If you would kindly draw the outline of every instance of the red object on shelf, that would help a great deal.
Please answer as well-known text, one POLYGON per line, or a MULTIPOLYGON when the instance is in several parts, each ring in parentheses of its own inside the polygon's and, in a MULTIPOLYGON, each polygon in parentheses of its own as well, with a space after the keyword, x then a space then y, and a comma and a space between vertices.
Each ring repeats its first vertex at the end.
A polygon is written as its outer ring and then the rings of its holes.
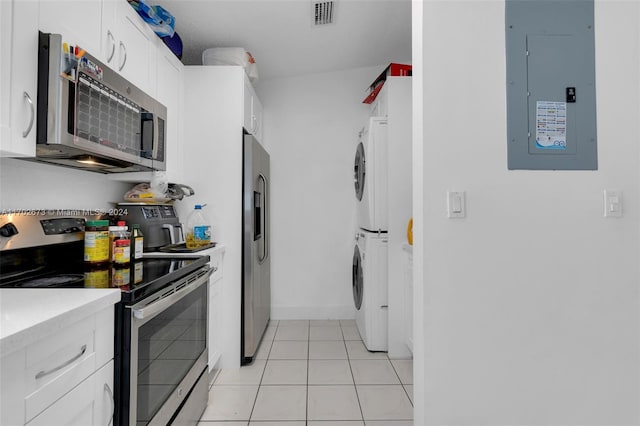
POLYGON ((368 96, 363 100, 363 103, 370 104, 375 100, 382 87, 388 76, 412 76, 412 65, 405 64, 391 63, 374 81, 369 88, 370 92, 368 96))

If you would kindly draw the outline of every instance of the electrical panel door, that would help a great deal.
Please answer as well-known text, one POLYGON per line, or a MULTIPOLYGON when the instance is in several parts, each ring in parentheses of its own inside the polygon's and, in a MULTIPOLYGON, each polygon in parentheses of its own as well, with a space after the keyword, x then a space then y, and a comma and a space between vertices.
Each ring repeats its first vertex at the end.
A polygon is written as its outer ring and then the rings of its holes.
POLYGON ((506 0, 507 103, 508 169, 548 170, 597 170, 595 75, 595 58, 593 16, 593 1, 573 0, 554 1, 532 0, 506 0))

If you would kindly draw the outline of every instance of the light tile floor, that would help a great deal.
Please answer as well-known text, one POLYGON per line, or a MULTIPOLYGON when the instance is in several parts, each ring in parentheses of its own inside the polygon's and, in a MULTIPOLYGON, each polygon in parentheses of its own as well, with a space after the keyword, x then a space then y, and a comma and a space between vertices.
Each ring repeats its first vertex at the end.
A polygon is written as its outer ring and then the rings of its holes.
POLYGON ((297 320, 293 321, 271 321, 253 363, 238 370, 221 370, 210 391, 208 405, 200 420, 199 426, 413 426, 413 409, 412 360, 389 360, 386 353, 368 351, 363 344, 353 320, 340 320, 318 321, 297 320))

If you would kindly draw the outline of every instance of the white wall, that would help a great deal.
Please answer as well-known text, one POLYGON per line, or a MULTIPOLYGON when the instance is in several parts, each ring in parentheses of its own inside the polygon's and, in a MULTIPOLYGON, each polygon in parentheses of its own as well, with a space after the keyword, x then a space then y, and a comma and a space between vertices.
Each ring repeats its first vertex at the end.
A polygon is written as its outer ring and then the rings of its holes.
POLYGON ((424 74, 423 141, 422 171, 424 175, 416 213, 424 222, 415 228, 420 242, 415 253, 424 264, 416 276, 416 296, 424 289, 423 321, 416 330, 417 424, 434 425, 627 425, 640 423, 639 404, 639 219, 638 203, 639 161, 639 85, 638 2, 596 1, 596 33, 599 171, 507 171, 506 156, 504 1, 444 1, 426 0, 419 20, 423 21, 423 51, 420 67, 424 74), (446 219, 446 190, 466 190, 468 211, 464 220, 446 219), (603 189, 621 189, 624 199, 624 218, 603 219, 603 189))
POLYGON ((134 185, 109 180, 107 175, 62 167, 8 158, 2 158, 0 162, 0 208, 5 210, 16 209, 106 209, 115 207, 112 202, 122 202, 124 193, 134 185))
POLYGON ((368 86, 383 69, 382 66, 264 81, 258 84, 257 90, 264 107, 264 140, 271 159, 272 201, 271 228, 272 232, 271 259, 272 319, 298 318, 353 318, 355 314, 351 286, 351 272, 355 229, 355 200, 353 184, 353 165, 358 133, 368 116, 369 107, 362 103, 368 86))

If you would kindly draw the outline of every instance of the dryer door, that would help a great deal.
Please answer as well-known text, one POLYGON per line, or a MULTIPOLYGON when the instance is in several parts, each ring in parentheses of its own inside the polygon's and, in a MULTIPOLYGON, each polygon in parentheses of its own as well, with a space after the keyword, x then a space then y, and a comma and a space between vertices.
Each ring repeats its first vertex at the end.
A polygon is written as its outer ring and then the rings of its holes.
POLYGON ((366 166, 365 155, 365 151, 364 146, 361 141, 358 145, 355 157, 354 168, 354 181, 356 197, 358 201, 362 201, 365 185, 366 166))
POLYGON ((363 277, 362 260, 359 248, 357 243, 354 248, 353 262, 352 271, 352 288, 355 306, 358 311, 362 307, 363 294, 363 277))

